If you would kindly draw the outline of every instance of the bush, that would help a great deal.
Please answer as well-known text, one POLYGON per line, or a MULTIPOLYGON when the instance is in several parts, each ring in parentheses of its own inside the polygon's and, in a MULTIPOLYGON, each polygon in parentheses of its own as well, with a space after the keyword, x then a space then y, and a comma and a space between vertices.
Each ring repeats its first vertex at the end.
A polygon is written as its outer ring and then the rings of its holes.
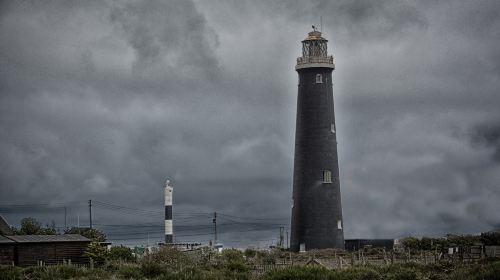
POLYGON ((257 252, 255 249, 247 248, 244 252, 245 257, 250 258, 252 258, 256 256, 257 252))
POLYGON ((59 265, 55 266, 49 266, 48 269, 53 270, 54 274, 59 276, 60 278, 67 279, 78 277, 86 276, 87 274, 87 269, 85 268, 75 266, 63 265, 59 265))
POLYGON ((112 246, 107 255, 107 259, 110 260, 118 260, 130 262, 134 262, 136 259, 132 252, 130 248, 122 246, 112 246))
POLYGON ((311 267, 301 267, 295 266, 285 269, 273 270, 265 274, 261 279, 270 280, 287 280, 291 279, 298 280, 316 280, 335 279, 328 276, 332 273, 325 268, 311 267))
POLYGON ((172 277, 167 279, 186 280, 190 280, 215 279, 222 279, 224 278, 220 276, 215 278, 206 277, 208 276, 201 270, 197 268, 193 267, 188 267, 179 271, 168 277, 172 277))
POLYGON ((142 268, 137 265, 132 265, 124 264, 126 265, 121 265, 116 272, 116 273, 120 278, 127 279, 141 279, 142 277, 142 268))
POLYGON ((381 277, 380 273, 375 270, 375 268, 367 267, 355 267, 344 270, 341 270, 333 272, 329 279, 350 280, 376 280, 381 279, 381 277))
POLYGON ((22 279, 22 269, 18 267, 12 266, 0 265, 0 280, 7 279, 11 280, 16 279, 22 279))
POLYGON ((496 280, 500 280, 500 262, 495 262, 485 266, 483 270, 477 275, 472 278, 473 279, 478 279, 476 280, 483 279, 496 280))
POLYGON ((34 218, 30 217, 26 217, 28 218, 23 218, 21 221, 21 227, 19 230, 14 227, 12 227, 13 234, 16 235, 55 235, 57 232, 55 228, 55 223, 56 222, 52 221, 51 225, 46 225, 46 227, 43 227, 39 221, 34 218))
POLYGON ((481 242, 485 245, 487 246, 492 245, 500 245, 500 232, 498 231, 489 231, 491 232, 487 232, 481 233, 480 238, 481 242))
POLYGON ((189 256, 183 252, 172 246, 161 246, 158 251, 154 252, 147 257, 147 261, 150 261, 165 265, 171 268, 179 268, 187 266, 194 266, 195 264, 193 260, 189 256))
POLYGON ((88 272, 85 268, 75 267, 77 266, 59 265, 55 265, 53 266, 29 267, 24 270, 24 278, 20 279, 38 279, 42 280, 57 279, 65 279, 78 278, 82 277, 87 276, 88 272))
POLYGON ((90 258, 94 261, 95 264, 103 264, 107 258, 107 249, 99 244, 98 242, 94 242, 90 243, 85 252, 84 255, 90 258))
POLYGON ((389 270, 389 271, 384 278, 384 279, 393 280, 413 280, 418 279, 417 273, 416 273, 414 269, 403 267, 394 267, 393 269, 389 270))
POLYGON ((257 254, 258 259, 260 263, 265 264, 275 264, 277 259, 279 258, 279 252, 277 251, 258 251, 257 254))
POLYGON ((141 262, 140 270, 141 274, 146 277, 149 278, 157 277, 166 274, 167 272, 166 268, 161 264, 157 262, 148 260, 141 262))
POLYGON ((449 279, 464 280, 485 280, 483 279, 492 280, 500 280, 500 262, 495 262, 493 263, 489 263, 485 265, 476 265, 472 267, 462 267, 454 271, 450 275, 449 279))
POLYGON ((246 263, 244 256, 242 252, 236 249, 227 249, 222 251, 222 253, 219 257, 223 264, 224 268, 232 272, 246 272, 250 269, 249 268, 246 263))
POLYGON ((87 228, 72 227, 72 228, 65 230, 64 234, 79 234, 90 239, 95 242, 102 242, 106 241, 106 235, 101 231, 97 229, 93 228, 91 229, 87 227, 87 228))

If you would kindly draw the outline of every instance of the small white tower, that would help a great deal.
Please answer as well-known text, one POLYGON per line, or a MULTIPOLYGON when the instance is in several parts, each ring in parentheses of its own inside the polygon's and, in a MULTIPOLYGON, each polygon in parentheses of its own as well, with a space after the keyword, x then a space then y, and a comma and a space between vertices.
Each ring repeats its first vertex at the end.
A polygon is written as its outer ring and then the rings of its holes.
POLYGON ((166 180, 164 188, 165 208, 165 244, 169 244, 173 243, 173 234, 172 213, 172 204, 173 188, 170 184, 170 180, 166 180))

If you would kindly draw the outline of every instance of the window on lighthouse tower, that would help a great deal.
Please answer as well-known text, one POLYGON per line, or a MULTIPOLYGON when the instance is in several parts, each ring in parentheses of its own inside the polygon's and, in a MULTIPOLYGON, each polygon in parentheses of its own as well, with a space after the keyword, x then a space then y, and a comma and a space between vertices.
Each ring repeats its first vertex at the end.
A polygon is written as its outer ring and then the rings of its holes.
POLYGON ((323 173, 323 183, 332 183, 331 171, 329 170, 324 170, 323 173))
POLYGON ((322 75, 320 74, 316 74, 316 83, 323 83, 322 79, 322 75))

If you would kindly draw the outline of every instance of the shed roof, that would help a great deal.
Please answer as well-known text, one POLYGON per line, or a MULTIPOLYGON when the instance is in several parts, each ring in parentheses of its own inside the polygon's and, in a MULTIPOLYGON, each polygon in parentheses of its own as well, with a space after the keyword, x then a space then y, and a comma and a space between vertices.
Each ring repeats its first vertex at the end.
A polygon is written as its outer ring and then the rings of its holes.
POLYGON ((0 244, 6 244, 15 243, 15 242, 4 236, 0 235, 0 244))
POLYGON ((65 234, 61 235, 17 235, 5 236, 17 243, 41 243, 62 242, 91 242, 91 240, 85 237, 78 234, 65 234))
POLYGON ((9 225, 5 219, 0 214, 0 234, 4 234, 8 235, 13 234, 13 233, 9 225))

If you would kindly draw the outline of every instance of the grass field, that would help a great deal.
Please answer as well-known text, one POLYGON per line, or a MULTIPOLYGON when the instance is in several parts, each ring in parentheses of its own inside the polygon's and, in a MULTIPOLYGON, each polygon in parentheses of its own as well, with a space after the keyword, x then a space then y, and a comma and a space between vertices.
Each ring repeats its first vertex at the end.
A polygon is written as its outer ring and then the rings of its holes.
POLYGON ((226 250, 221 254, 210 252, 201 256, 180 252, 175 249, 167 247, 140 259, 108 259, 92 267, 65 265, 29 267, 25 268, 10 266, 0 266, 0 279, 143 279, 262 279, 266 280, 283 279, 322 279, 340 280, 403 279, 455 280, 470 279, 500 279, 500 259, 483 259, 474 263, 446 262, 446 261, 429 264, 422 264, 411 262, 398 264, 378 265, 357 265, 340 269, 330 269, 320 266, 291 265, 256 273, 255 267, 257 255, 250 257, 237 250, 226 250))

